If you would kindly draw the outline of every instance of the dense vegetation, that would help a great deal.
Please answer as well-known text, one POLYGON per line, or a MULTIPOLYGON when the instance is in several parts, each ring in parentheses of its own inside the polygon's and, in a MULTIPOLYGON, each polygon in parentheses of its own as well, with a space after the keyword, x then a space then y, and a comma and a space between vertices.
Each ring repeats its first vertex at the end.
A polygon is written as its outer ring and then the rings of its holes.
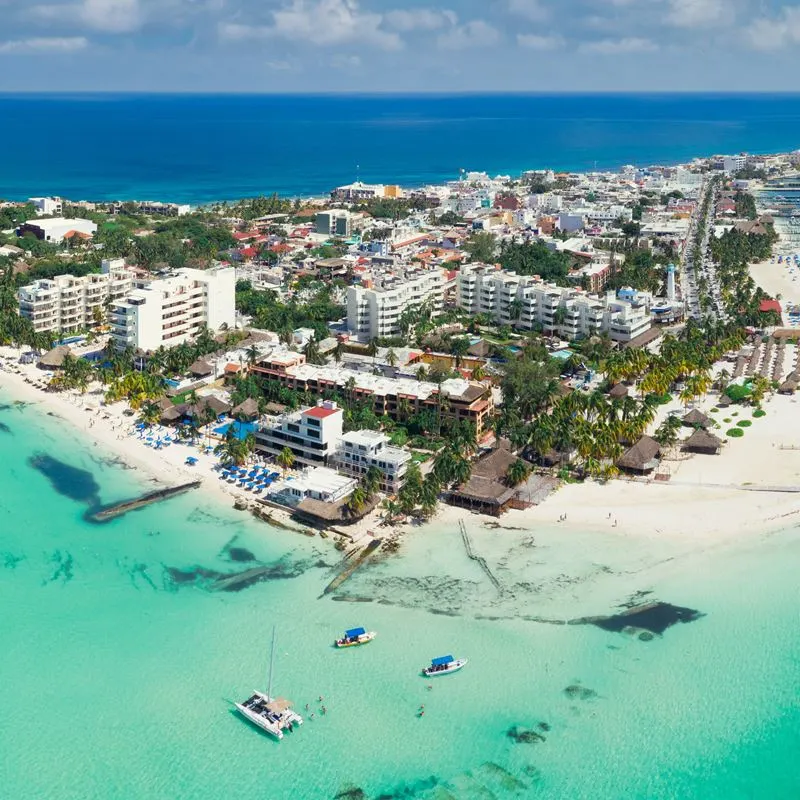
POLYGON ((253 326, 277 332, 284 341, 291 341, 292 330, 302 327, 312 328, 319 340, 328 336, 328 322, 340 319, 346 312, 345 307, 333 301, 331 287, 324 285, 306 302, 299 302, 296 297, 290 298, 287 303, 282 302, 274 291, 258 291, 253 289, 250 281, 238 281, 236 288, 236 309, 252 317, 253 326))

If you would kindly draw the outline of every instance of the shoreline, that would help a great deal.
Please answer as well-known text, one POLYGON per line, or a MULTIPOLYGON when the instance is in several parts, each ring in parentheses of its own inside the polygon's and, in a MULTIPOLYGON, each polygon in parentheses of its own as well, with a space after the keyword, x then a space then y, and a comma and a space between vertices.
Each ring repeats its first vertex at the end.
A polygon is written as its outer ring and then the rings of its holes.
MULTIPOLYGON (((74 391, 54 393, 46 392, 27 382, 25 378, 48 379, 47 375, 33 366, 20 365, 20 374, 4 369, 0 370, 0 387, 5 388, 13 400, 36 406, 44 413, 65 420, 80 437, 85 439, 86 447, 100 447, 115 460, 138 473, 144 482, 156 484, 161 488, 173 487, 177 484, 200 480, 202 493, 232 511, 238 498, 247 500, 249 506, 256 499, 242 490, 234 489, 220 480, 212 468, 216 460, 214 456, 207 456, 198 448, 180 444, 157 450, 146 447, 138 438, 128 435, 126 431, 135 424, 136 417, 123 416, 125 404, 121 402, 110 406, 103 404, 102 395, 95 390, 82 395, 74 391), (196 466, 189 466, 184 462, 189 455, 198 459, 196 466)), ((290 514, 272 506, 263 506, 275 519, 275 525, 293 532, 304 533, 309 529, 292 519, 290 514)), ((0 356, 14 356, 14 348, 0 347, 0 356)), ((247 514, 269 526, 269 521, 250 512, 248 507, 247 514)))

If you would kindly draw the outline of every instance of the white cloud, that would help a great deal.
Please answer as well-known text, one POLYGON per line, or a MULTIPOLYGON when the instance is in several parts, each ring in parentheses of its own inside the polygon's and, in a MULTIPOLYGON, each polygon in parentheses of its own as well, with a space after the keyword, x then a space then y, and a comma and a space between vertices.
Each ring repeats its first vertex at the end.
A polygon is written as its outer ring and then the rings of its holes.
POLYGON ((385 15, 385 20, 388 25, 397 30, 405 32, 415 30, 433 30, 457 24, 458 19, 456 13, 448 9, 440 10, 419 8, 417 9, 397 9, 388 11, 385 15))
POLYGON ((276 38, 305 42, 321 46, 357 42, 362 45, 370 45, 389 50, 397 50, 403 47, 402 39, 395 33, 386 31, 380 28, 383 18, 381 14, 360 11, 357 0, 294 0, 277 11, 271 11, 272 25, 246 25, 238 23, 224 23, 219 26, 220 37, 231 41, 254 40, 276 38))
POLYGON ((331 67, 338 69, 358 69, 361 65, 361 58, 357 55, 336 54, 331 60, 331 67))
POLYGON ((746 37, 749 43, 754 49, 765 50, 769 51, 786 47, 787 45, 800 43, 800 7, 783 7, 776 18, 762 18, 755 21, 746 32, 746 37))
POLYGON ((558 49, 564 46, 565 42, 564 38, 559 35, 545 35, 547 36, 532 34, 518 34, 517 41, 520 46, 530 49, 540 51, 550 51, 558 49))
POLYGON ((82 0, 82 2, 56 5, 45 5, 33 6, 30 10, 30 15, 42 21, 73 24, 78 23, 98 31, 113 33, 122 33, 136 30, 143 24, 144 16, 138 0, 82 0))
POLYGON ((607 39, 583 43, 578 49, 584 53, 602 55, 615 55, 654 52, 658 49, 657 45, 649 39, 634 37, 628 37, 619 39, 607 39))
POLYGON ((88 40, 84 37, 41 37, 10 41, 0 42, 0 54, 31 53, 72 53, 85 49, 88 45, 88 40))
POLYGON ((540 0, 508 0, 508 10, 512 13, 532 21, 541 21, 549 17, 549 10, 541 4, 540 0))
POLYGON ((669 0, 670 10, 667 16, 667 20, 670 24, 680 27, 694 27, 714 24, 723 20, 726 14, 733 12, 732 4, 727 3, 723 0, 669 0))
POLYGON ((472 20, 449 31, 441 34, 437 38, 438 46, 443 49, 458 50, 492 46, 500 40, 500 34, 498 30, 484 20, 472 20))

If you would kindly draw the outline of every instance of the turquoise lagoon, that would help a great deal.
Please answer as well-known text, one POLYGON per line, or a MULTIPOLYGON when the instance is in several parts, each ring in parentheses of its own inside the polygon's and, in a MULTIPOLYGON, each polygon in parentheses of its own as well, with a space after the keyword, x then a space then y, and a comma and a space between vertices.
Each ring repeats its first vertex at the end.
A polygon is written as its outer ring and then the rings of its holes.
POLYGON ((794 798, 800 796, 800 732, 797 568, 800 540, 795 529, 696 555, 653 553, 597 532, 567 543, 559 531, 486 530, 470 520, 474 543, 507 588, 501 598, 464 551, 457 531, 434 527, 409 534, 398 555, 371 564, 346 584, 340 598, 319 598, 340 557, 327 541, 276 530, 194 493, 99 526, 82 519, 94 487, 77 473, 55 475, 76 498, 58 492, 29 459, 40 453, 90 474, 102 503, 126 497, 150 486, 140 474, 126 469, 37 406, 21 407, 0 396, 0 461, 4 468, 0 500, 0 795, 17 800, 116 798, 330 798, 359 787, 367 798, 794 798), (560 620, 590 613, 607 613, 636 591, 652 591, 662 600, 696 609, 705 615, 648 641, 586 625, 558 625, 531 621, 531 616, 560 620), (316 715, 278 744, 231 713, 231 701, 265 685, 271 625, 278 625, 276 689, 316 715), (230 555, 273 567, 270 579, 237 592, 211 592, 195 570, 229 573, 252 566, 230 555), (471 659, 462 673, 427 682, 417 674, 428 658, 448 652, 471 659), (340 653, 330 643, 344 628, 362 624, 380 633, 370 646, 340 653), (506 734, 514 726, 542 731, 544 741, 519 744, 506 734), (607 537, 602 559, 589 555, 588 542, 607 537), (328 714, 318 713, 322 694, 328 714))

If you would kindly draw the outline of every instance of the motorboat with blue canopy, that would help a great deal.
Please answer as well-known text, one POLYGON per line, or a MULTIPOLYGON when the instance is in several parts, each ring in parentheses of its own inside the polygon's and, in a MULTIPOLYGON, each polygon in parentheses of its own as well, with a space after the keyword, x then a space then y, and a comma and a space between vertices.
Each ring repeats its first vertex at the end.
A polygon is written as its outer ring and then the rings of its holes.
POLYGON ((467 663, 467 659, 457 659, 450 655, 446 655, 432 659, 430 666, 423 668, 422 672, 426 677, 430 677, 444 674, 448 674, 460 670, 467 663))
POLYGON ((364 627, 358 627, 352 629, 346 630, 343 637, 336 640, 336 647, 342 648, 356 646, 368 643, 375 638, 376 633, 371 631, 369 633, 364 627))

